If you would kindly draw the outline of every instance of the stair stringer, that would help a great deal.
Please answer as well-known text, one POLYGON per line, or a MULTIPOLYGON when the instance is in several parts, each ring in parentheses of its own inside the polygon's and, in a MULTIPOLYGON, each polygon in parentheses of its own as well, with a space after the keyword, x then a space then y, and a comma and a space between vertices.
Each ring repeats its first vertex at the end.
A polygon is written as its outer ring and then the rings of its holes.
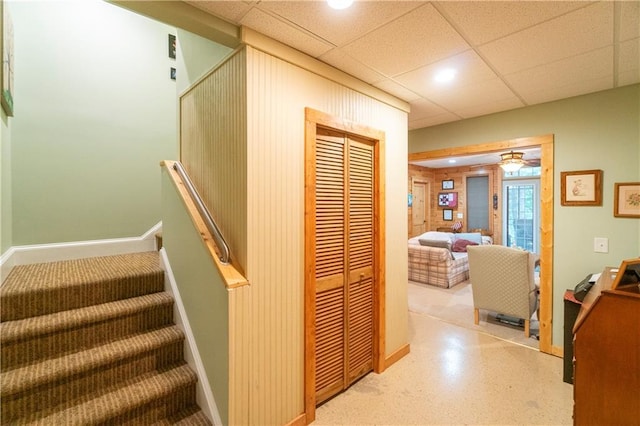
POLYGON ((167 255, 166 250, 163 248, 159 250, 160 256, 160 266, 165 272, 165 291, 170 294, 174 299, 174 321, 176 325, 185 334, 185 341, 184 356, 185 360, 189 366, 196 374, 198 378, 196 386, 196 402, 207 417, 214 425, 223 425, 222 421, 201 359, 199 353, 194 335, 193 335, 179 291, 167 255))

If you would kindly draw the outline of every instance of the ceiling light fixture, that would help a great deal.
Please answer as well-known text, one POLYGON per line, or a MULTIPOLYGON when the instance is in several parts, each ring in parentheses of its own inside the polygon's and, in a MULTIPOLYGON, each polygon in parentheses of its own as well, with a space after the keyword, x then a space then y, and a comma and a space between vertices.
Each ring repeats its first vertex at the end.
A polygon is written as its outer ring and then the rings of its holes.
POLYGON ((524 153, 511 151, 512 152, 500 154, 502 160, 498 163, 502 169, 506 172, 514 172, 520 169, 525 163, 523 159, 524 153))
POLYGON ((435 75, 434 79, 436 82, 443 83, 449 82, 454 80, 457 73, 457 70, 456 70, 452 68, 447 68, 440 71, 435 75))
POLYGON ((328 5, 332 8, 338 10, 340 10, 345 9, 349 7, 353 4, 353 0, 327 0, 328 5))

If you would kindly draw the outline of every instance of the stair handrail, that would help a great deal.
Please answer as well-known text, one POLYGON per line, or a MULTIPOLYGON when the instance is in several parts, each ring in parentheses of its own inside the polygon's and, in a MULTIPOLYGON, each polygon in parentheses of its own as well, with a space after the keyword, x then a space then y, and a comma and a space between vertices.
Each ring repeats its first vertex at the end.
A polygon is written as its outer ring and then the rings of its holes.
POLYGON ((219 252, 217 253, 220 260, 224 265, 229 264, 230 260, 230 250, 228 245, 218 227, 204 203, 200 195, 192 182, 183 166, 179 161, 175 161, 173 167, 183 181, 188 192, 205 223, 209 231, 214 238, 214 241, 219 252))

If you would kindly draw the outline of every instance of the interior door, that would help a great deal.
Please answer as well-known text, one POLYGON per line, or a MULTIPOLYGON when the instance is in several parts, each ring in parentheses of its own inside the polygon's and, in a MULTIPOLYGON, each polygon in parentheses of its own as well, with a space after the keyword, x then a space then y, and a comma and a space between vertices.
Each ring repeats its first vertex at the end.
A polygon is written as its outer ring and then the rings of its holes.
POLYGON ((425 204, 426 194, 426 184, 422 182, 414 182, 412 189, 413 198, 412 211, 412 236, 420 235, 426 232, 426 214, 425 204))
POLYGON ((315 203, 316 264, 315 271, 315 375, 316 405, 346 388, 357 379, 373 369, 374 319, 374 209, 374 154, 372 144, 334 131, 319 129, 315 146, 315 172, 316 176, 315 203))

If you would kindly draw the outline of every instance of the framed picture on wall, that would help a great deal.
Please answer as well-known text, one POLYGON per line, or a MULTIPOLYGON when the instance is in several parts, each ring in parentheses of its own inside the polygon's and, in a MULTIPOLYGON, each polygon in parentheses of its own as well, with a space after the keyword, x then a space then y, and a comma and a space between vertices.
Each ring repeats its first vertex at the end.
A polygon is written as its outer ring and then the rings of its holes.
POLYGON ((441 192, 438 196, 438 206, 443 207, 456 207, 457 205, 457 192, 441 192))
POLYGON ((454 189, 454 180, 452 179, 448 179, 450 180, 442 180, 441 182, 441 186, 443 190, 450 190, 454 189))
POLYGON ((444 209, 443 212, 443 220, 448 221, 452 221, 453 219, 453 210, 451 209, 444 209))
POLYGON ((561 172, 561 205, 566 206, 602 206, 602 170, 584 170, 582 171, 561 172))
POLYGON ((614 183, 614 217, 640 218, 640 182, 631 182, 627 183, 614 183))

